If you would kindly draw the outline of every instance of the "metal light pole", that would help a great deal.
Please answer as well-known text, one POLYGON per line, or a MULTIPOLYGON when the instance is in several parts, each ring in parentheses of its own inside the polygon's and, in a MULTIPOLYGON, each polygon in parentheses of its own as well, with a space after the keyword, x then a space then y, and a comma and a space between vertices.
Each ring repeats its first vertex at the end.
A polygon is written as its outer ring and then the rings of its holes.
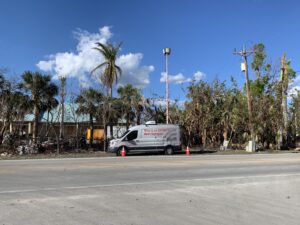
POLYGON ((165 67, 166 75, 166 124, 168 124, 169 118, 169 92, 168 75, 168 57, 171 53, 171 49, 169 48, 164 48, 163 51, 164 56, 165 54, 166 69, 165 67))
POLYGON ((65 97, 65 93, 66 77, 64 76, 60 76, 61 88, 60 93, 61 99, 61 103, 60 101, 61 106, 60 111, 61 109, 60 120, 60 128, 59 137, 61 140, 64 136, 64 114, 65 110, 64 105, 65 97))

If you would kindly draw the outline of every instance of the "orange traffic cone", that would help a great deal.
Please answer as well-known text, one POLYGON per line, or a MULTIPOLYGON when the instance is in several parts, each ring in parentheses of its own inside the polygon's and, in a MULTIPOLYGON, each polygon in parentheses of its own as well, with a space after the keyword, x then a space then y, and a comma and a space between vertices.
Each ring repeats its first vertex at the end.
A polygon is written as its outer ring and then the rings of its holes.
POLYGON ((189 146, 187 146, 186 151, 186 155, 190 155, 190 151, 189 146))
POLYGON ((123 145, 121 152, 121 156, 124 157, 126 156, 126 152, 124 148, 124 147, 123 145))

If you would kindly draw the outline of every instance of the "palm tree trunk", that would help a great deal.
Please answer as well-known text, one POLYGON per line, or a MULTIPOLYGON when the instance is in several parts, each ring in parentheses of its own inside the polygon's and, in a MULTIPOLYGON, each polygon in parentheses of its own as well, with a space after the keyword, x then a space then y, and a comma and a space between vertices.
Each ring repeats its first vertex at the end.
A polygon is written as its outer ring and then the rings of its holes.
POLYGON ((202 134, 202 140, 203 148, 207 147, 206 146, 207 134, 207 132, 205 128, 202 134))
MULTIPOLYGON (((113 127, 112 118, 110 115, 110 120, 109 118, 110 124, 110 138, 113 139, 113 127)), ((112 99, 112 84, 110 87, 110 99, 112 99)), ((109 114, 111 115, 111 107, 112 109, 111 104, 109 104, 109 111, 110 113, 109 114)))
POLYGON ((47 116, 46 129, 46 137, 48 137, 49 131, 49 110, 47 110, 47 116))
POLYGON ((61 111, 60 128, 60 139, 63 139, 64 137, 64 116, 65 110, 64 106, 65 98, 65 91, 66 79, 65 77, 61 77, 61 94, 60 92, 61 98, 61 111))
POLYGON ((60 125, 60 129, 59 136, 61 140, 64 138, 64 102, 62 102, 61 105, 61 112, 60 125))
POLYGON ((224 141, 227 141, 228 139, 228 132, 226 128, 225 131, 223 133, 224 141))

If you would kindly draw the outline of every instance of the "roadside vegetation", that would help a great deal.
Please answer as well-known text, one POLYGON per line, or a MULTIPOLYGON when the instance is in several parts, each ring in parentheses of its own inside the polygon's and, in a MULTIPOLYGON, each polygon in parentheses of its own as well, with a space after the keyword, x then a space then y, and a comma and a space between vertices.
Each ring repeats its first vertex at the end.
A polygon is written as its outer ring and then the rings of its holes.
MULTIPOLYGON (((300 92, 296 90, 291 91, 291 86, 296 76, 296 72, 292 69, 292 61, 287 60, 284 54, 278 62, 272 62, 268 59, 264 44, 254 44, 249 68, 255 76, 254 80, 248 79, 249 87, 244 86, 239 87, 233 76, 226 81, 216 79, 211 82, 199 81, 192 81, 185 90, 187 99, 183 104, 173 100, 170 105, 170 123, 179 124, 183 127, 183 139, 184 145, 195 146, 205 149, 210 148, 218 148, 227 140, 231 149, 244 149, 249 140, 256 140, 258 150, 278 150, 295 148, 300 127, 300 92), (251 110, 251 121, 249 117, 249 105, 251 110)), ((60 132, 53 132, 55 145, 51 151, 58 153, 62 150, 76 151, 83 148, 95 148, 93 139, 94 123, 101 124, 104 131, 104 137, 108 136, 107 129, 113 137, 113 127, 121 123, 126 128, 151 120, 161 123, 165 123, 165 106, 157 103, 162 99, 158 96, 144 97, 141 90, 129 84, 117 88, 116 92, 112 91, 122 73, 122 69, 115 63, 121 44, 117 45, 96 43, 95 48, 104 58, 104 62, 98 65, 91 73, 99 77, 105 89, 82 89, 80 94, 68 99, 76 105, 73 112, 75 116, 87 115, 91 136, 88 147, 82 143, 82 135, 77 131, 72 143, 60 132)), ((0 148, 1 154, 30 154, 46 151, 42 144, 49 139, 48 135, 53 127, 53 123, 49 117, 53 109, 59 107, 63 109, 64 101, 63 97, 65 93, 61 94, 62 88, 52 82, 51 76, 38 72, 26 71, 16 80, 9 79, 5 70, 0 70, 0 148), (26 123, 25 119, 28 114, 33 114, 33 129, 32 134, 25 134, 21 127, 26 123), (38 128, 41 123, 46 124, 46 135, 42 135, 38 128), (46 121, 42 121, 40 116, 45 113, 48 115, 46 121), (18 126, 12 127, 17 122, 18 126)), ((101 145, 98 149, 106 149, 108 140, 105 138, 101 145)), ((78 125, 78 121, 74 120, 74 124, 78 125)), ((62 125, 59 129, 63 129, 63 120, 62 125)))

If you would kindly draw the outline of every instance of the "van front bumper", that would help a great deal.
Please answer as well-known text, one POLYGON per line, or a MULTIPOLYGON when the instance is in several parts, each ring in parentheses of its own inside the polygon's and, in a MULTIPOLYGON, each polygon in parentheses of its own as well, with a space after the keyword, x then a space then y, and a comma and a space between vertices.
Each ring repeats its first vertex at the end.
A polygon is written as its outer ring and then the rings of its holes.
POLYGON ((109 147, 108 150, 108 152, 112 153, 116 153, 118 149, 118 147, 109 147))

